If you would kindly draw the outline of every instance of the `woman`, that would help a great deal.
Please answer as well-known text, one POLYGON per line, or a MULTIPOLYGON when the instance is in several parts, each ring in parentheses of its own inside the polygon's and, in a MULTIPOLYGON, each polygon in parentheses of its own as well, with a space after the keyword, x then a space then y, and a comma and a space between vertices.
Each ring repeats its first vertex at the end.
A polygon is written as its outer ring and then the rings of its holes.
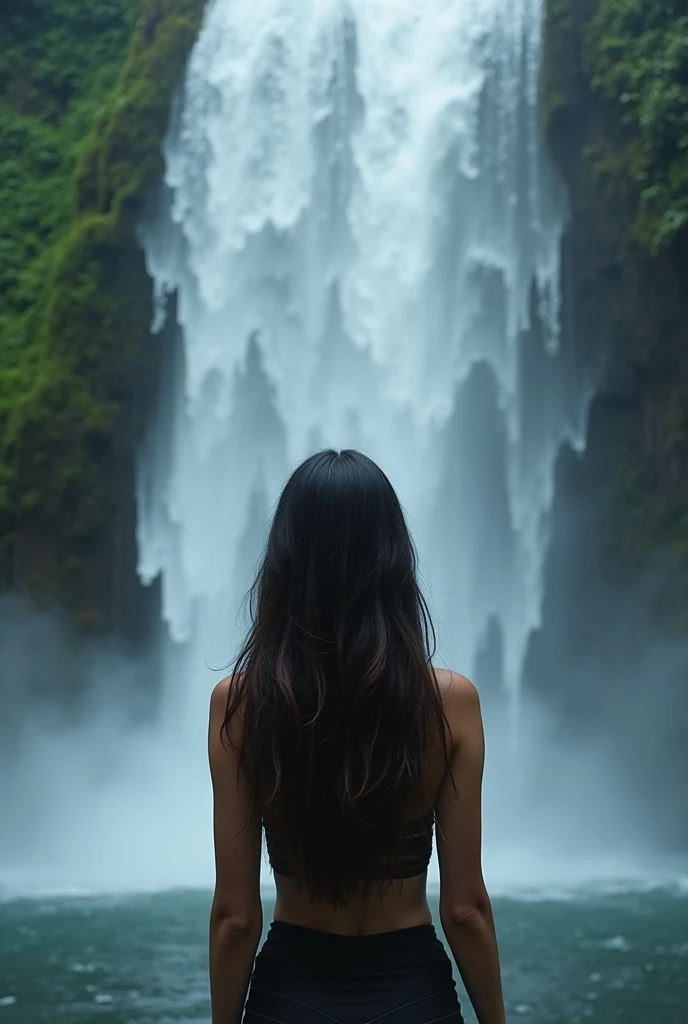
POLYGON ((432 626, 416 581, 415 555, 398 499, 385 474, 365 455, 349 450, 314 454, 293 473, 280 498, 252 596, 252 627, 231 676, 216 686, 211 699, 209 749, 214 795, 216 882, 210 925, 212 1024, 323 1024, 327 1021, 345 1024, 421 1024, 462 1022, 449 956, 435 933, 425 894, 434 822, 441 881, 440 920, 480 1024, 505 1024, 495 929, 481 868, 481 788, 484 748, 479 700, 473 685, 460 675, 430 667, 432 626), (276 886, 274 921, 253 965, 263 926, 259 882, 263 827, 276 886))

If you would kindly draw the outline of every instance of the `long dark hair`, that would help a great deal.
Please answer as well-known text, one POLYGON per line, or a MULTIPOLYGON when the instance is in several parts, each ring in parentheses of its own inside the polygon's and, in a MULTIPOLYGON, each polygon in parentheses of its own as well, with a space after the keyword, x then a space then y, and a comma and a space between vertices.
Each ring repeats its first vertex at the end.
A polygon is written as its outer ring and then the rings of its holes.
POLYGON ((279 838, 294 878, 313 897, 339 906, 362 888, 364 897, 376 886, 381 892, 401 867, 407 821, 428 808, 424 803, 423 783, 429 754, 434 746, 449 765, 447 723, 437 680, 431 665, 436 635, 416 578, 417 559, 397 495, 387 477, 371 459, 354 450, 316 452, 296 469, 282 492, 269 533, 265 553, 250 594, 251 628, 234 665, 222 739, 233 746, 229 726, 234 714, 240 714, 239 768, 248 780, 253 810, 279 838))

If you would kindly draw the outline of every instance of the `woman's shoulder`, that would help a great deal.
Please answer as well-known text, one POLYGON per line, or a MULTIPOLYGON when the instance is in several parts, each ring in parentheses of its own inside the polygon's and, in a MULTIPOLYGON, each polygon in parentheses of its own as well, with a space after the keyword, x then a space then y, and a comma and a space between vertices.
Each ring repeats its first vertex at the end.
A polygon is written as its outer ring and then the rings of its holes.
POLYGON ((232 692, 232 675, 225 677, 215 684, 211 692, 210 701, 210 705, 211 717, 215 717, 224 720, 226 714, 230 696, 232 692))
POLYGON ((463 674, 447 668, 433 668, 441 693, 443 702, 450 705, 465 706, 475 706, 479 701, 478 691, 473 683, 463 674))
POLYGON ((479 694, 474 684, 463 674, 446 668, 434 669, 440 691, 444 710, 450 728, 455 739, 463 732, 467 725, 480 722, 481 716, 479 694))
POLYGON ((210 726, 211 730, 215 727, 223 729, 226 727, 231 734, 233 739, 237 739, 240 734, 242 726, 242 708, 240 699, 241 695, 239 687, 241 677, 230 674, 224 677, 213 687, 210 698, 210 726))
POLYGON ((211 693, 211 703, 219 706, 223 705, 226 707, 230 698, 240 691, 240 685, 244 677, 243 673, 235 674, 231 672, 216 683, 211 693))

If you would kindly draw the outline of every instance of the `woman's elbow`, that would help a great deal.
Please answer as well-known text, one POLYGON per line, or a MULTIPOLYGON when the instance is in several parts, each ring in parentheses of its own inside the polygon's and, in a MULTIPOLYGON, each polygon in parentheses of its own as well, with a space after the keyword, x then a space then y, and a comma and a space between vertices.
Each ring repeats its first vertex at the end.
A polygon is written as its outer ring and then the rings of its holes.
POLYGON ((211 911, 211 930, 215 938, 219 943, 232 942, 253 938, 262 931, 262 908, 259 906, 255 908, 230 909, 214 905, 211 911))
POLYGON ((491 907, 489 897, 486 890, 482 890, 465 899, 440 901, 440 918, 443 926, 467 927, 468 928, 478 926, 491 914, 491 907))

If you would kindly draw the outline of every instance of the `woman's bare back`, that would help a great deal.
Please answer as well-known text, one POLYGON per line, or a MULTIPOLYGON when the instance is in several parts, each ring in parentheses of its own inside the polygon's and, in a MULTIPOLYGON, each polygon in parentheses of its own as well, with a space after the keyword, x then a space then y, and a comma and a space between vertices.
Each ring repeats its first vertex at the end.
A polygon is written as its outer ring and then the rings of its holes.
MULTIPOLYGON (((334 908, 327 902, 313 900, 289 878, 275 874, 276 896, 274 918, 281 921, 344 935, 364 935, 431 923, 431 915, 426 895, 427 872, 421 875, 394 882, 383 896, 354 897, 344 907, 334 908)), ((445 669, 435 669, 451 734, 451 751, 461 740, 462 706, 476 700, 474 687, 466 678, 445 669)), ((443 787, 452 789, 440 751, 428 762, 424 794, 420 794, 419 809, 424 802, 435 808, 438 828, 443 828, 440 795, 447 799, 443 787)), ((458 787, 461 781, 454 779, 458 787)))

